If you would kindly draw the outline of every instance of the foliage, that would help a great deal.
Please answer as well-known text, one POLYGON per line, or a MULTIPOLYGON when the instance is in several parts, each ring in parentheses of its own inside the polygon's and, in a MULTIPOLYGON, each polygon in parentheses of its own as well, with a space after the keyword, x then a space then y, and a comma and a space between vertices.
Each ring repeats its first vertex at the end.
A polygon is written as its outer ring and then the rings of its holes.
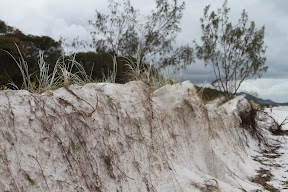
POLYGON ((170 83, 173 83, 173 81, 169 79, 164 75, 163 75, 159 69, 160 68, 156 68, 151 64, 149 65, 141 62, 141 50, 140 46, 138 46, 136 59, 131 57, 125 57, 126 65, 128 68, 127 73, 127 77, 131 80, 142 81, 149 85, 150 86, 152 90, 154 90, 163 86, 170 83))
MULTIPOLYGON (((18 49, 20 57, 18 61, 13 55, 6 51, 16 63, 21 73, 23 81, 22 89, 32 92, 43 92, 48 91, 52 89, 64 86, 68 86, 70 84, 78 84, 82 85, 86 83, 94 82, 91 76, 87 75, 86 71, 80 63, 75 60, 75 54, 68 57, 63 56, 59 57, 55 65, 52 73, 49 72, 49 64, 45 62, 43 52, 39 51, 39 59, 38 64, 39 70, 39 74, 33 73, 29 73, 29 66, 27 62, 24 58, 20 50, 16 44, 16 48, 18 49)), ((14 89, 20 89, 12 80, 9 84, 13 86, 14 89)))
POLYGON ((103 77, 102 81, 107 82, 114 83, 116 82, 117 70, 117 60, 116 56, 113 56, 113 69, 108 71, 107 77, 102 71, 103 75, 103 77))
POLYGON ((198 94, 203 101, 204 103, 208 103, 208 102, 220 97, 222 94, 223 93, 215 89, 205 87, 201 87, 194 85, 198 94))
POLYGON ((185 7, 185 4, 178 5, 177 0, 173 0, 171 3, 167 0, 156 0, 156 9, 152 10, 151 14, 146 16, 140 15, 140 12, 133 7, 130 0, 126 0, 122 2, 113 0, 109 0, 110 15, 103 14, 97 10, 96 11, 95 21, 91 20, 88 22, 96 29, 91 34, 93 38, 93 43, 97 53, 109 53, 124 56, 132 56, 136 54, 136 52, 139 44, 142 51, 140 56, 141 62, 154 62, 161 63, 161 67, 172 65, 180 64, 180 62, 187 64, 193 62, 193 49, 188 46, 188 45, 180 47, 174 51, 173 48, 173 42, 175 41, 177 34, 180 30, 179 23, 182 17, 182 13, 185 7))
MULTIPOLYGON (((14 60, 18 67, 21 73, 23 80, 23 86, 25 90, 30 90, 30 89, 33 85, 30 79, 30 76, 28 70, 28 65, 26 61, 24 60, 23 56, 20 51, 19 47, 15 44, 20 56, 19 61, 16 60, 9 52, 4 50, 4 52, 5 52, 10 55, 13 60, 14 60)), ((11 85, 15 88, 17 88, 17 86, 14 82, 10 82, 11 85)))
MULTIPOLYGON (((30 73, 29 66, 27 62, 24 58, 17 44, 15 44, 20 58, 16 59, 13 55, 6 51, 7 55, 10 55, 18 67, 22 76, 23 83, 20 88, 32 92, 37 92, 39 93, 51 90, 62 86, 66 87, 71 84, 78 84, 82 85, 88 83, 94 82, 100 80, 92 78, 93 67, 92 67, 90 75, 86 74, 87 68, 76 60, 76 53, 69 56, 64 56, 59 57, 54 67, 53 72, 50 73, 50 65, 45 62, 43 52, 39 51, 38 69, 39 73, 37 74, 36 72, 30 73)), ((112 70, 108 70, 106 74, 102 71, 102 81, 107 82, 115 83, 118 78, 118 61, 120 61, 120 67, 123 71, 123 65, 125 65, 124 69, 126 69, 119 74, 124 74, 124 80, 125 82, 133 80, 140 80, 150 85, 152 89, 158 88, 166 84, 172 82, 163 75, 161 75, 159 71, 151 65, 148 65, 141 62, 140 57, 141 52, 139 48, 137 58, 129 57, 118 57, 109 55, 112 60, 113 64, 112 70)), ((9 85, 16 89, 20 89, 11 79, 9 85)), ((1 86, 1 90, 8 88, 5 86, 1 86)), ((88 55, 82 53, 82 58, 88 55)), ((95 53, 92 53, 93 56, 99 55, 95 53)), ((95 57, 88 57, 89 58, 93 58, 95 57)), ((87 61, 87 58, 84 60, 87 61)))
POLYGON ((16 31, 16 29, 10 26, 6 25, 6 23, 4 21, 0 20, 0 34, 8 34, 12 33, 16 31))
MULTIPOLYGON (((70 84, 80 84, 82 85, 86 83, 90 83, 94 81, 93 80, 91 77, 92 76, 87 75, 85 68, 80 63, 76 61, 76 54, 72 55, 67 58, 63 56, 59 58, 55 66, 56 67, 57 66, 56 70, 55 68, 57 75, 57 82, 61 83, 60 84, 60 86, 65 85, 63 86, 67 86, 70 84), (62 83, 63 81, 63 85, 62 83)), ((58 83, 57 86, 59 87, 58 83)), ((50 84, 53 85, 53 84, 54 83, 50 84)))
POLYGON ((56 42, 49 37, 40 37, 28 35, 24 35, 21 31, 8 26, 2 21, 0 28, 3 33, 0 36, 0 41, 2 50, 0 53, 0 65, 3 70, 0 74, 0 85, 1 89, 23 89, 34 92, 42 92, 75 83, 80 84, 99 81, 118 83, 125 83, 132 80, 141 80, 151 85, 151 87, 156 88, 166 84, 170 82, 164 75, 160 75, 160 71, 151 65, 143 63, 141 59, 142 52, 139 45, 136 59, 130 56, 126 57, 117 57, 107 53, 98 53, 92 52, 72 54, 68 56, 61 55, 59 50, 60 42, 56 42), (17 65, 10 65, 15 63, 17 65))
POLYGON ((19 71, 16 65, 12 64, 16 62, 12 59, 15 57, 21 52, 21 59, 25 60, 29 65, 29 73, 31 74, 38 70, 39 51, 41 51, 45 61, 49 63, 53 66, 56 62, 58 58, 61 54, 61 46, 60 42, 56 42, 51 38, 46 36, 38 37, 40 36, 25 35, 19 30, 10 26, 6 25, 5 22, 0 20, 0 67, 0 84, 4 85, 9 83, 9 78, 13 79, 16 86, 20 87, 23 83, 23 77, 19 71), (15 42, 19 46, 17 47, 15 46, 15 42), (6 52, 8 52, 14 57, 12 57, 6 52))
MULTIPOLYGON (((76 54, 75 59, 77 61, 84 67, 87 73, 90 73, 90 76, 95 80, 102 80, 108 77, 111 70, 113 71, 114 63, 113 57, 111 54, 107 53, 101 53, 89 52, 83 53, 85 52, 81 52, 76 54)), ((116 57, 117 67, 116 75, 115 80, 116 83, 123 83, 127 82, 127 73, 126 75, 127 69, 126 62, 124 57, 116 57)))
POLYGON ((206 66, 209 64, 213 66, 215 76, 216 80, 212 84, 216 86, 222 93, 223 91, 226 98, 229 96, 229 93, 235 94, 244 80, 253 77, 261 77, 263 73, 267 71, 268 67, 264 66, 266 59, 265 55, 266 47, 263 42, 265 27, 263 26, 260 30, 256 29, 254 21, 250 22, 250 26, 247 28, 248 17, 247 12, 243 10, 241 17, 236 25, 233 25, 229 20, 228 14, 230 10, 227 6, 227 0, 225 0, 223 6, 216 12, 213 11, 209 14, 210 5, 206 6, 204 10, 204 15, 200 20, 202 24, 202 35, 201 39, 203 43, 202 45, 196 44, 197 57, 204 60, 206 66))
POLYGON ((144 79, 145 72, 147 69, 146 65, 145 67, 141 60, 141 55, 142 53, 140 47, 138 47, 138 49, 136 61, 133 61, 133 58, 126 57, 126 64, 128 67, 129 76, 134 80, 138 81, 142 79, 144 79))

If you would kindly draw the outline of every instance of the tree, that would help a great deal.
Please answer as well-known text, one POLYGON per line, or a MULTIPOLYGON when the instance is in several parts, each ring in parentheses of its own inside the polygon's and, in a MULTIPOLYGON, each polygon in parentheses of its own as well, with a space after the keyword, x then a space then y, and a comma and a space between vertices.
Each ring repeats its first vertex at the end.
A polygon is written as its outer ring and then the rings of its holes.
POLYGON ((265 29, 264 25, 259 31, 255 26, 254 20, 250 22, 250 26, 248 28, 248 14, 244 9, 236 25, 233 25, 229 20, 228 14, 230 10, 227 6, 227 0, 225 0, 222 7, 215 12, 213 11, 209 14, 210 5, 206 6, 204 10, 204 16, 199 20, 201 21, 202 35, 201 39, 204 44, 200 45, 195 42, 197 55, 198 58, 204 60, 205 67, 209 64, 213 66, 214 72, 216 79, 212 84, 216 86, 219 90, 223 92, 225 97, 228 99, 230 94, 235 94, 244 80, 248 78, 257 77, 261 77, 263 73, 267 71, 268 67, 265 65, 266 57, 264 56, 267 47, 264 44, 264 33, 265 29))
POLYGON ((174 52, 173 43, 177 36, 177 34, 180 30, 179 23, 182 17, 182 12, 185 7, 184 1, 181 5, 178 5, 177 0, 173 0, 171 4, 168 0, 156 0, 156 9, 152 11, 150 15, 146 16, 140 15, 140 12, 132 6, 130 0, 126 0, 122 3, 119 1, 109 0, 110 15, 103 14, 96 10, 96 17, 95 21, 90 20, 89 23, 96 29, 91 33, 93 40, 93 44, 96 49, 96 52, 106 52, 122 56, 132 56, 136 55, 138 45, 140 45, 141 51, 141 60, 145 62, 154 62, 157 60, 161 66, 174 65, 183 62, 186 64, 193 62, 193 49, 187 45, 179 47, 174 52))
POLYGON ((4 35, 3 34, 5 35, 10 33, 14 33, 17 29, 14 28, 10 26, 6 25, 6 23, 4 21, 0 20, 0 35, 4 35))

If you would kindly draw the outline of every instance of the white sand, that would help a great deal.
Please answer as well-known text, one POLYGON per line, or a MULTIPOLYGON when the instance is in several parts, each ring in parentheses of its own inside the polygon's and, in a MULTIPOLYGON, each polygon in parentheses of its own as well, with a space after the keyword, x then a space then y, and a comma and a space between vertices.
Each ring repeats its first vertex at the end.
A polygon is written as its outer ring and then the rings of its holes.
POLYGON ((0 141, 0 191, 130 191, 225 191, 252 191, 263 187, 250 181, 261 164, 253 160, 253 156, 257 155, 262 145, 252 138, 248 131, 240 126, 241 120, 239 114, 250 112, 250 106, 244 96, 240 96, 222 105, 215 101, 204 106, 196 94, 193 84, 185 82, 174 85, 167 85, 153 92, 143 82, 133 82, 123 85, 101 83, 82 86, 72 85, 69 89, 61 88, 50 93, 32 94, 26 91, 0 91, 0 128, 1 132, 0 141))

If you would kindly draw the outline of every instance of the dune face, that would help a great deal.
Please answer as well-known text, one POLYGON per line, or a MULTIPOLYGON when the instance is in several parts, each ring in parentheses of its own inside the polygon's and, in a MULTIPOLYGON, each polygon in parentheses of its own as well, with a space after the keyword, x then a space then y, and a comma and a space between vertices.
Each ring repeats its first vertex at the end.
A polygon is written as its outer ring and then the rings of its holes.
POLYGON ((251 106, 243 96, 238 96, 226 103, 216 102, 204 105, 197 95, 193 85, 189 81, 173 85, 167 85, 153 92, 149 87, 142 82, 131 82, 124 85, 101 83, 82 86, 75 85, 42 94, 35 94, 24 91, 0 91, 0 98, 0 157, 0 191, 164 191, 237 191, 262 189, 259 185, 249 182, 259 164, 251 158, 258 149, 260 144, 251 130, 251 126, 243 125, 243 114, 250 114, 251 106))

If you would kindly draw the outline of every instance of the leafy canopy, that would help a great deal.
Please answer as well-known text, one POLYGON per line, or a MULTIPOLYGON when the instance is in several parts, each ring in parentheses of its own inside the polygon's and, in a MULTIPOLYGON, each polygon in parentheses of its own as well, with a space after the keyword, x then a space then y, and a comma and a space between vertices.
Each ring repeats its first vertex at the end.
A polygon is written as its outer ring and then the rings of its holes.
POLYGON ((146 62, 159 62, 161 67, 169 65, 174 65, 182 63, 187 64, 191 63, 193 60, 193 49, 187 45, 179 47, 174 50, 173 44, 176 39, 177 35, 180 30, 179 24, 182 17, 182 13, 185 7, 185 3, 178 5, 177 0, 172 0, 172 3, 168 0, 156 0, 156 8, 152 10, 150 14, 145 16, 140 14, 139 10, 135 9, 129 0, 122 1, 108 0, 109 4, 110 14, 104 14, 97 10, 96 11, 95 20, 90 20, 89 23, 96 29, 91 34, 93 38, 93 44, 96 49, 96 52, 106 52, 122 56, 132 56, 136 55, 138 45, 140 45, 141 53, 141 61, 146 62))
POLYGON ((205 66, 212 64, 216 80, 211 84, 215 85, 228 98, 230 93, 235 94, 244 80, 253 77, 261 77, 263 73, 267 71, 268 67, 265 65, 266 57, 264 56, 267 47, 264 44, 264 33, 265 29, 264 25, 259 31, 255 26, 255 22, 251 21, 248 27, 248 14, 244 9, 236 25, 233 25, 229 20, 228 14, 230 10, 227 6, 227 0, 225 0, 222 7, 215 12, 210 10, 210 5, 206 6, 204 10, 204 16, 200 19, 202 31, 202 45, 196 44, 197 58, 204 60, 205 66))

